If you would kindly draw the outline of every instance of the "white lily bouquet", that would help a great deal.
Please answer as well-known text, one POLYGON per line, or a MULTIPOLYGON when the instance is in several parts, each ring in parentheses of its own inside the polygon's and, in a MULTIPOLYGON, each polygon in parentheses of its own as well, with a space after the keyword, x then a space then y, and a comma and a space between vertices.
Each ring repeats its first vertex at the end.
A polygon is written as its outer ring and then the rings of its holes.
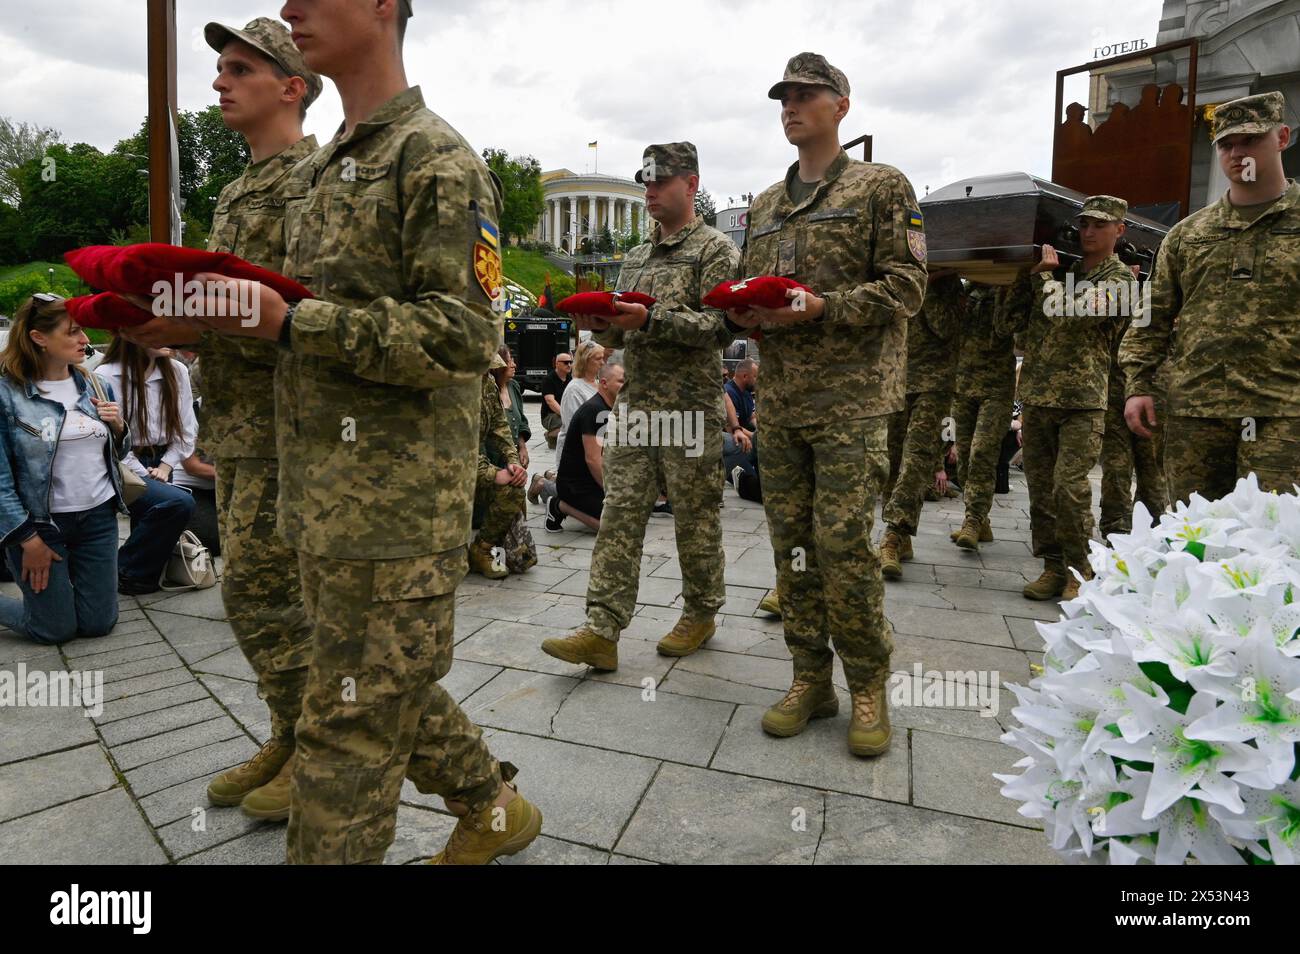
POLYGON ((1112 549, 1093 542, 1089 559, 1096 578, 1082 584, 1078 598, 1064 604, 1059 622, 1037 624, 1047 643, 1042 674, 1025 686, 1011 686, 1020 704, 1011 711, 1018 722, 1001 740, 1024 753, 1019 775, 999 775, 1003 795, 1021 802, 1020 815, 1041 819, 1053 848, 1067 860, 1084 863, 1181 864, 1190 856, 1209 864, 1296 863, 1300 855, 1300 556, 1300 495, 1261 493, 1253 473, 1219 501, 1196 496, 1150 528, 1150 515, 1140 502, 1135 508, 1131 535, 1111 535, 1112 549))

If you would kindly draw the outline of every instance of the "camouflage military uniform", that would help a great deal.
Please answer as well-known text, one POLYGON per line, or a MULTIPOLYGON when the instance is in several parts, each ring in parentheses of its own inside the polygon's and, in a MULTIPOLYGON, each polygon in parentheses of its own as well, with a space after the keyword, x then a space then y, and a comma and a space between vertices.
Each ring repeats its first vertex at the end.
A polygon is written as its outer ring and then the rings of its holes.
MULTIPOLYGON (((1167 508, 1168 502, 1163 471, 1160 463, 1156 438, 1141 437, 1129 429, 1124 417, 1125 399, 1124 377, 1118 362, 1119 344, 1129 323, 1125 320, 1114 334, 1108 391, 1108 399, 1101 453, 1101 497, 1099 529, 1104 539, 1113 533, 1127 533, 1131 531, 1133 500, 1133 479, 1136 474, 1136 495, 1154 519, 1167 508)), ((1157 421, 1163 421, 1163 405, 1157 405, 1157 421)))
POLYGON ((622 349, 627 381, 606 431, 604 511, 593 555, 587 595, 587 625, 593 632, 615 641, 634 613, 645 528, 662 486, 672 504, 683 589, 682 618, 692 623, 711 623, 725 600, 721 527, 723 398, 721 349, 734 338, 720 311, 702 306, 700 298, 720 282, 734 278, 740 252, 733 241, 697 216, 682 229, 664 239, 657 224, 649 240, 628 253, 620 270, 616 290, 643 292, 657 299, 646 326, 632 331, 615 328, 594 335, 599 344, 622 349), (632 438, 620 444, 621 421, 630 426, 666 412, 683 420, 682 439, 669 446, 649 446, 632 438), (692 430, 689 445, 684 427, 689 422, 692 430))
POLYGON ((878 555, 870 541, 873 510, 887 471, 887 417, 904 406, 907 319, 920 308, 926 284, 924 232, 913 189, 905 177, 891 166, 854 161, 841 151, 813 193, 796 205, 789 194, 799 164, 755 200, 749 216, 742 274, 787 276, 806 285, 827 302, 822 319, 763 330, 763 488, 786 640, 793 656, 795 680, 820 682, 830 678, 832 636, 851 690, 860 694, 887 675, 893 639, 883 612, 883 586, 878 555))
MULTIPOLYGON (((1035 276, 1022 274, 1008 302, 1008 312, 1016 319, 1024 358, 1020 381, 1024 466, 1029 493, 1033 551, 1049 568, 1073 567, 1086 571, 1088 546, 1093 526, 1090 472, 1099 458, 1108 398, 1108 379, 1120 284, 1129 296, 1135 280, 1129 270, 1114 253, 1079 278, 1094 287, 1080 289, 1068 302, 1069 286, 1046 272, 1035 276)), ((1107 204, 1107 214, 1123 216, 1126 210, 1107 204)), ((1079 275, 1078 261, 1065 270, 1067 274, 1079 275)), ((1090 197, 1081 214, 1091 214, 1089 204, 1102 197, 1090 197)))
POLYGON ((942 457, 946 419, 951 405, 958 330, 961 326, 964 294, 960 279, 953 275, 935 280, 928 287, 921 311, 908 318, 906 358, 906 408, 891 417, 891 431, 897 431, 900 416, 904 435, 896 451, 891 437, 891 478, 895 483, 883 511, 883 518, 889 528, 901 534, 915 535, 927 487, 931 486, 942 457))
POLYGON ((1002 442, 1010 426, 1015 387, 1016 363, 1012 333, 1006 326, 1006 290, 972 284, 968 291, 967 304, 960 332, 955 390, 952 404, 958 455, 958 477, 963 493, 966 516, 984 522, 992 507, 997 467, 1002 442))
MULTIPOLYGON (((305 615, 295 553, 277 533, 275 506, 278 484, 273 377, 278 351, 273 342, 207 333, 201 344, 205 397, 200 408, 203 450, 215 459, 217 514, 224 564, 221 593, 229 622, 241 649, 258 678, 259 689, 270 709, 272 738, 291 744, 301 707, 309 660, 311 631, 305 615)), ((249 261, 279 271, 285 257, 283 187, 293 165, 316 149, 315 137, 306 137, 278 154, 252 166, 222 190, 216 205, 207 249, 234 253, 249 261)))
POLYGON ((313 653, 298 735, 287 845, 290 862, 379 862, 393 838, 400 789, 406 777, 422 792, 454 797, 478 812, 488 807, 512 769, 493 760, 477 729, 438 682, 451 666, 454 590, 467 571, 483 375, 501 339, 502 324, 491 308, 489 290, 501 287, 496 225, 502 203, 498 187, 480 158, 452 128, 425 107, 418 87, 392 97, 363 122, 297 166, 286 188, 287 258, 284 271, 321 296, 298 305, 277 373, 277 426, 282 469, 278 525, 298 553, 307 610, 313 625, 313 653))
POLYGON ((480 440, 475 491, 474 513, 479 522, 479 540, 493 546, 501 545, 517 514, 527 511, 524 487, 495 484, 495 477, 498 471, 510 464, 519 464, 518 452, 506 418, 495 378, 489 373, 483 376, 479 436, 480 440))
MULTIPOLYGON (((1238 478, 1254 471, 1261 487, 1287 493, 1300 475, 1300 290, 1300 184, 1293 180, 1284 194, 1252 222, 1233 206, 1227 196, 1176 224, 1161 245, 1152 282, 1150 322, 1130 327, 1121 345, 1120 360, 1127 376, 1127 396, 1156 393, 1156 373, 1164 366, 1168 373, 1169 412, 1165 429, 1165 470, 1171 502, 1188 500, 1193 491, 1214 500, 1230 492, 1238 478)), ((1282 94, 1253 95, 1215 109, 1215 138, 1238 132, 1257 132, 1281 123, 1282 94)))

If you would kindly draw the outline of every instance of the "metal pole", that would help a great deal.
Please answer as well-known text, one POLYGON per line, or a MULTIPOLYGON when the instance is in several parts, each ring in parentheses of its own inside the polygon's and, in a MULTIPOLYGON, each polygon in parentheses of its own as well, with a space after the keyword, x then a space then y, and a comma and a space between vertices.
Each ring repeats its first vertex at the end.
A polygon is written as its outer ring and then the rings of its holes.
POLYGON ((172 167, 176 157, 172 154, 172 131, 176 121, 175 0, 148 0, 147 13, 148 56, 147 60, 148 88, 149 214, 150 237, 153 242, 168 243, 179 241, 179 235, 173 235, 172 167))

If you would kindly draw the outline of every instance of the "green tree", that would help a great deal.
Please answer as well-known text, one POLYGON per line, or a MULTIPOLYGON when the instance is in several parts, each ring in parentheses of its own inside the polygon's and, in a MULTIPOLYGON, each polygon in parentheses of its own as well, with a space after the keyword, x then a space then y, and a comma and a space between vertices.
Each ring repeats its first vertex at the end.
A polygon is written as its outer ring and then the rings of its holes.
MULTIPOLYGON (((242 135, 226 127, 222 119, 219 106, 214 105, 200 111, 182 111, 178 114, 177 129, 179 188, 185 218, 189 220, 186 231, 186 244, 190 244, 191 233, 198 231, 205 236, 210 228, 217 198, 224 187, 243 172, 250 159, 248 147, 242 135)), ((113 150, 113 154, 128 157, 148 157, 148 122, 147 117, 134 135, 120 141, 113 150)), ((147 221, 147 201, 145 215, 140 221, 147 221)))
POLYGON ((20 199, 19 185, 15 175, 17 169, 33 159, 42 156, 49 146, 60 141, 60 133, 54 129, 40 127, 27 123, 16 123, 5 117, 0 117, 0 202, 16 207, 20 199))
POLYGON ((15 172, 20 194, 21 245, 19 258, 58 259, 64 251, 84 245, 107 243, 115 229, 127 229, 147 208, 147 184, 133 160, 115 154, 105 155, 89 144, 79 143, 69 147, 59 144, 50 145, 45 153, 26 162, 15 172))
POLYGON ((619 248, 623 251, 628 251, 642 243, 641 237, 634 226, 631 230, 621 236, 619 240, 619 248))
POLYGON ((521 238, 531 232, 545 207, 544 195, 540 179, 541 173, 540 165, 535 158, 529 155, 510 157, 503 149, 487 148, 482 153, 484 160, 501 181, 503 193, 503 212, 499 226, 503 242, 508 242, 511 237, 521 238))
POLYGON ((607 225, 601 227, 596 239, 595 247, 597 252, 603 254, 611 254, 616 248, 614 239, 607 225))
POLYGON ((695 212, 702 217, 707 225, 716 227, 716 206, 713 198, 707 190, 700 188, 695 197, 695 212))

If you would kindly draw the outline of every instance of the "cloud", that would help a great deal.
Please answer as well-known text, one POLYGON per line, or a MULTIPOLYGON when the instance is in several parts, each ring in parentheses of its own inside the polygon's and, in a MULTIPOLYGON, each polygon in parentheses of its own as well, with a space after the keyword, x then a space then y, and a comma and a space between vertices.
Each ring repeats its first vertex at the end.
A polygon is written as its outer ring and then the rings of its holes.
MULTIPOLYGON (((1051 114, 1056 70, 1086 61, 1096 43, 1144 37, 1153 42, 1161 10, 1159 0, 1101 0, 1046 11, 1032 0, 1006 0, 994 5, 967 0, 911 5, 863 0, 662 0, 651 8, 638 2, 484 0, 472 7, 446 0, 417 0, 406 38, 407 77, 421 86, 427 103, 480 150, 490 146, 535 156, 544 168, 590 169, 597 155, 586 143, 599 140, 599 171, 630 176, 646 143, 690 138, 700 150, 703 184, 720 201, 776 182, 796 156, 779 130, 778 107, 765 96, 791 54, 811 50, 823 53, 850 76, 853 108, 841 129, 845 140, 871 132, 876 160, 899 166, 920 192, 966 176, 1019 169, 1044 175, 1050 168, 1051 114)), ((137 0, 66 0, 54 7, 28 6, 0 21, 0 47, 6 67, 0 79, 4 115, 58 128, 67 142, 86 141, 106 150, 136 129, 147 109, 145 7, 137 0)), ((239 25, 258 15, 278 16, 278 3, 209 0, 178 3, 178 98, 183 110, 210 106, 216 54, 202 41, 201 28, 209 19, 239 25)), ((343 116, 337 95, 329 83, 305 124, 322 142, 332 136, 343 116)))

